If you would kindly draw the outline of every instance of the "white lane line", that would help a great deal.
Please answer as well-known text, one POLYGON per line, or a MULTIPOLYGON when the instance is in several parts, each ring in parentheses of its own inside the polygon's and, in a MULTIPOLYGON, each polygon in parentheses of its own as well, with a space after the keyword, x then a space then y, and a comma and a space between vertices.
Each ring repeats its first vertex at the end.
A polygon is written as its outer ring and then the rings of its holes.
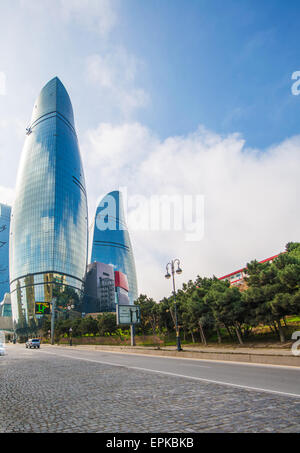
POLYGON ((275 394, 300 398, 300 394, 289 393, 268 389, 266 389, 237 384, 221 381, 217 381, 205 378, 196 377, 179 374, 165 371, 156 370, 145 368, 109 362, 91 359, 79 357, 75 357, 71 355, 59 354, 52 352, 44 351, 40 351, 46 354, 54 355, 60 357, 70 358, 76 360, 81 360, 96 363, 104 364, 112 366, 121 367, 142 371, 150 372, 167 375, 200 381, 206 382, 238 388, 244 389, 275 394))
MULTIPOLYGON (((108 354, 128 355, 133 356, 152 357, 160 359, 183 360, 195 361, 208 363, 219 364, 217 363, 224 364, 232 364, 237 365, 261 367, 272 368, 277 368, 294 369, 300 372, 300 366, 270 364, 251 362, 244 362, 228 360, 219 360, 200 358, 178 357, 155 355, 157 354, 145 354, 132 352, 112 351, 106 351, 99 349, 87 349, 74 346, 74 351, 84 351, 101 353, 108 354)), ((55 346, 63 350, 70 350, 70 348, 59 346, 55 346)), ((282 356, 285 357, 292 357, 290 356, 282 356)))
MULTIPOLYGON (((52 352, 44 351, 40 351, 49 354, 56 355, 60 357, 64 357, 73 358, 79 360, 83 360, 98 363, 110 365, 115 366, 130 368, 134 369, 145 370, 142 368, 138 367, 130 366, 126 364, 120 364, 122 363, 116 364, 116 363, 99 360, 84 358, 80 357, 76 357, 72 355, 59 354, 52 352)), ((212 367, 201 365, 189 365, 192 366, 196 366, 199 368, 210 368, 212 367)), ((156 370, 148 370, 153 372, 156 370)), ((144 369, 147 370, 149 369, 144 369)))

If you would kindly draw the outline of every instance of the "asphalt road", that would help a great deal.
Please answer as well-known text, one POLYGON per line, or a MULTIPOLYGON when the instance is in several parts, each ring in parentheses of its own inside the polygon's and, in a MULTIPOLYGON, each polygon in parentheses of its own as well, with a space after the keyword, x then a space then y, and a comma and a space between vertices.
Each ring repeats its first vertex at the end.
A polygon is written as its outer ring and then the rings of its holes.
POLYGON ((107 364, 115 366, 123 366, 132 369, 158 373, 197 380, 204 380, 209 382, 262 391, 272 392, 289 396, 300 397, 300 368, 266 365, 241 364, 241 363, 209 361, 209 360, 171 358, 145 355, 108 352, 88 350, 79 350, 54 346, 44 348, 42 352, 49 354, 53 354, 78 360, 90 361, 101 364, 107 364))
POLYGON ((38 350, 27 350, 24 345, 8 345, 8 356, 0 357, 0 432, 96 432, 119 433, 142 432, 165 433, 222 432, 300 432, 300 369, 286 367, 240 364, 176 358, 159 357, 45 346, 38 350))

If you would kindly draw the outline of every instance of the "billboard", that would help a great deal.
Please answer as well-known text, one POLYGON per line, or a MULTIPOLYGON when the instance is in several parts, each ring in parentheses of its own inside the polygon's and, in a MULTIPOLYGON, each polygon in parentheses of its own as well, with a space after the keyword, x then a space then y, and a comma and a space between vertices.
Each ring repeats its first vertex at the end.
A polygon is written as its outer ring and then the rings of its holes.
POLYGON ((140 323, 140 307, 135 305, 121 305, 117 304, 117 323, 118 325, 123 324, 136 324, 140 323))

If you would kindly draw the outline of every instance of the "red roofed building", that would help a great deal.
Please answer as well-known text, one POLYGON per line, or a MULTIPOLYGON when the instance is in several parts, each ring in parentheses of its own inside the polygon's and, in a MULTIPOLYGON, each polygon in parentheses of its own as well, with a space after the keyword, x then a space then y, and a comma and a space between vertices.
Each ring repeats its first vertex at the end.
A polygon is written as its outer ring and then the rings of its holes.
MULTIPOLYGON (((242 291, 246 289, 247 289, 247 284, 245 280, 246 275, 247 277, 246 268, 242 268, 231 273, 223 276, 218 279, 221 280, 227 280, 229 281, 231 286, 235 286, 239 288, 242 291)), ((270 263, 281 254, 282 253, 275 255, 266 259, 259 261, 259 263, 263 263, 270 262, 270 263)))

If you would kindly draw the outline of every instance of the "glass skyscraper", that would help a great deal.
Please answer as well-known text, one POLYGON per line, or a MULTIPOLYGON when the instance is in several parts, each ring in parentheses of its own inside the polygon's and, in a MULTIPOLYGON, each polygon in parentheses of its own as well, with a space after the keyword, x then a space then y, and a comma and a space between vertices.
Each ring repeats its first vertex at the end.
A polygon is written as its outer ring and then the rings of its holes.
POLYGON ((5 294, 5 293, 9 293, 10 289, 9 282, 9 235, 10 225, 11 207, 0 203, 0 304, 3 299, 5 294))
POLYGON ((35 302, 50 302, 54 296, 58 299, 58 306, 71 300, 75 306, 80 303, 79 297, 81 293, 87 261, 88 219, 86 193, 84 175, 74 123, 73 110, 69 96, 64 86, 58 78, 53 78, 42 90, 34 106, 30 125, 27 129, 25 142, 18 174, 16 197, 12 210, 10 244, 10 285, 14 323, 26 323, 35 318, 35 302))
POLYGON ((84 313, 90 313, 113 312, 116 310, 115 293, 115 289, 114 266, 98 262, 95 262, 88 265, 85 283, 84 308, 84 313))
POLYGON ((96 261, 113 265, 115 270, 123 272, 127 276, 129 287, 129 291, 128 296, 132 304, 138 298, 138 293, 136 273, 134 257, 131 243, 127 227, 125 221, 122 194, 118 191, 113 191, 104 197, 97 208, 95 218, 91 228, 91 240, 89 258, 89 262, 92 263, 96 261))

